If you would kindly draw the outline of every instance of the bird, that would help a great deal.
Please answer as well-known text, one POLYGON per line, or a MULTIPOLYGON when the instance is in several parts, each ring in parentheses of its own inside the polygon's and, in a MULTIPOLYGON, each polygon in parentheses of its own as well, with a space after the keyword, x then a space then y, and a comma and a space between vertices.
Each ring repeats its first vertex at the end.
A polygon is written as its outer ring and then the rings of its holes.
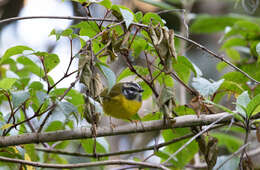
POLYGON ((131 121, 131 117, 137 114, 138 111, 142 105, 142 92, 144 91, 138 83, 130 82, 121 82, 123 83, 118 83, 113 86, 110 91, 106 88, 100 95, 102 99, 102 105, 104 113, 112 117, 119 119, 126 119, 131 121))

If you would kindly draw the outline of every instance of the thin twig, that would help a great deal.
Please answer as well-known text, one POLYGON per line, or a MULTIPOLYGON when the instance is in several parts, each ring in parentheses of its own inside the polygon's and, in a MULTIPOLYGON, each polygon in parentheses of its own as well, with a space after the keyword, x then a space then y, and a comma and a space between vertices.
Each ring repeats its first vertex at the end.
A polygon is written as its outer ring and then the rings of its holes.
POLYGON ((56 168, 60 169, 69 168, 76 168, 89 167, 109 165, 137 165, 141 167, 157 168, 160 169, 165 170, 169 170, 168 168, 162 165, 158 164, 143 162, 139 162, 124 160, 110 160, 94 162, 83 163, 71 164, 60 164, 42 163, 36 162, 23 160, 19 159, 15 159, 2 156, 0 156, 0 160, 3 161, 7 162, 18 163, 26 165, 28 165, 36 167, 51 168, 56 168))
POLYGON ((27 16, 23 17, 16 17, 0 20, 0 24, 2 24, 6 22, 16 21, 18 20, 35 19, 60 19, 75 20, 92 21, 101 21, 114 22, 118 22, 118 20, 111 19, 99 18, 94 18, 75 16, 27 16))
POLYGON ((228 115, 224 115, 222 116, 213 122, 204 129, 194 136, 181 147, 173 154, 165 161, 164 160, 163 164, 166 164, 169 160, 173 158, 186 147, 194 140, 201 135, 207 131, 217 123, 221 121, 226 118, 227 118, 228 115))
POLYGON ((45 152, 49 153, 53 153, 67 155, 75 156, 88 157, 104 157, 120 155, 136 153, 145 151, 149 150, 153 150, 156 148, 157 150, 163 147, 180 141, 191 137, 195 135, 192 133, 190 134, 189 134, 182 136, 178 138, 173 139, 167 142, 162 143, 157 145, 147 147, 138 149, 134 149, 130 150, 116 152, 106 153, 96 153, 96 155, 92 154, 82 153, 74 152, 70 152, 61 150, 53 149, 40 148, 36 148, 36 150, 45 152))
POLYGON ((237 151, 233 153, 229 156, 227 157, 225 161, 224 161, 216 168, 215 169, 215 170, 219 170, 222 166, 230 160, 235 156, 237 155, 245 149, 250 143, 251 142, 247 143, 240 147, 237 151))

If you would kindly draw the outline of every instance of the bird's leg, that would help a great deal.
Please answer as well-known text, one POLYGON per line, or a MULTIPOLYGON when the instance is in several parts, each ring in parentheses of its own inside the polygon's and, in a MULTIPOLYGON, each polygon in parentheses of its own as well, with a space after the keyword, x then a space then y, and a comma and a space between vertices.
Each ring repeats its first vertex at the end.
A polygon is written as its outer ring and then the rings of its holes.
POLYGON ((144 132, 145 130, 144 126, 141 120, 134 120, 128 119, 131 123, 135 123, 137 129, 138 125, 138 122, 140 122, 141 126, 144 132))

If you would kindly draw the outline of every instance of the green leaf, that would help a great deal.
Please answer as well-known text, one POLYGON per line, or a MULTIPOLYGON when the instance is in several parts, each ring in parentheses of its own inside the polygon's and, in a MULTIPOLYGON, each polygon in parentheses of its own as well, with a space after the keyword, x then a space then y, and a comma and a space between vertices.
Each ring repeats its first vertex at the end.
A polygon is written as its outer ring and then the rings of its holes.
POLYGON ((45 132, 55 131, 59 130, 63 130, 64 129, 64 125, 63 122, 55 120, 55 121, 50 122, 46 129, 45 128, 45 132))
MULTIPOLYGON (((183 168, 186 164, 192 160, 194 156, 198 151, 198 146, 196 142, 197 141, 192 141, 186 148, 176 155, 176 159, 178 160, 173 160, 170 162, 174 163, 174 166, 179 168, 183 168)), ((165 142, 169 141, 175 138, 181 137, 191 132, 189 128, 175 128, 177 129, 169 130, 164 130, 162 133, 163 139, 164 137, 165 142)), ((175 152, 189 140, 189 137, 188 139, 182 140, 176 143, 166 146, 164 150, 165 151, 171 154, 172 154, 175 152)))
POLYGON ((217 16, 203 15, 199 15, 192 24, 190 30, 194 33, 212 33, 222 31, 228 26, 232 26, 233 24, 241 19, 237 17, 225 16, 217 16))
POLYGON ((43 59, 44 61, 44 65, 46 69, 47 73, 49 72, 58 65, 60 61, 58 55, 52 53, 42 52, 37 52, 35 53, 34 54, 34 55, 44 57, 43 59))
POLYGON ((228 65, 224 62, 219 62, 216 67, 219 72, 223 71, 223 69, 225 69, 228 65))
POLYGON ((230 81, 235 82, 241 84, 245 84, 248 80, 248 78, 244 75, 242 73, 238 72, 234 71, 236 72, 231 72, 227 73, 224 75, 223 76, 224 79, 230 81))
POLYGON ((87 36, 92 38, 93 37, 100 31, 98 26, 96 22, 90 21, 83 21, 78 24, 71 26, 73 28, 78 28, 80 29, 79 34, 81 36, 87 36))
POLYGON ((112 2, 109 0, 104 0, 100 2, 99 3, 99 4, 104 6, 105 8, 110 9, 111 9, 112 5, 112 2))
POLYGON ((23 103, 30 97, 30 93, 26 90, 27 91, 21 91, 13 92, 11 93, 12 97, 12 99, 13 107, 15 108, 19 106, 23 103))
POLYGON ((232 47, 241 46, 246 46, 247 44, 246 40, 241 38, 235 37, 233 38, 231 38, 226 41, 222 46, 221 48, 222 50, 225 49, 232 47))
MULTIPOLYGON (((44 70, 40 68, 37 64, 27 57, 25 56, 21 56, 17 58, 17 62, 24 65, 24 68, 22 70, 26 72, 32 73, 40 77, 43 77, 44 75, 44 70)), ((19 75, 19 72, 18 73, 19 75)))
POLYGON ((96 63, 97 66, 100 70, 104 76, 106 78, 108 87, 108 91, 110 91, 115 84, 116 82, 116 78, 115 74, 110 68, 105 65, 101 63, 96 63))
MULTIPOLYGON (((96 152, 99 153, 105 153, 109 152, 109 145, 105 139, 106 138, 101 137, 100 138, 96 138, 96 152)), ((93 153, 94 143, 94 139, 85 139, 80 141, 82 146, 84 149, 86 153, 93 153)), ((106 157, 105 159, 107 159, 106 157)))
POLYGON ((232 48, 227 48, 226 51, 227 56, 233 60, 234 61, 239 61, 240 59, 240 55, 238 51, 232 48))
POLYGON ((22 51, 28 50, 32 51, 34 50, 29 47, 25 46, 14 46, 16 47, 12 47, 7 50, 6 51, 3 56, 2 56, 0 60, 0 64, 1 64, 5 61, 12 56, 19 54, 21 54, 24 52, 22 51))
POLYGON ((32 160, 32 161, 36 161, 36 163, 39 159, 39 157, 37 153, 36 154, 35 145, 33 144, 27 144, 23 145, 26 152, 30 157, 32 160))
POLYGON ((250 101, 247 105, 246 110, 247 108, 247 113, 249 117, 252 115, 253 115, 253 113, 255 110, 260 104, 260 94, 257 95, 251 100, 250 101))
POLYGON ((123 79, 129 76, 136 75, 131 71, 130 70, 128 67, 122 71, 117 78, 117 82, 118 82, 123 79))
POLYGON ((241 107, 247 108, 247 106, 250 101, 249 94, 248 96, 248 91, 245 91, 237 97, 236 104, 236 111, 243 115, 245 118, 247 115, 247 114, 243 108, 241 107))
POLYGON ((164 22, 163 21, 159 15, 155 13, 153 13, 149 12, 145 14, 142 20, 143 24, 148 24, 152 23, 154 25, 161 24, 159 25, 164 26, 164 22))
POLYGON ((139 84, 142 88, 144 91, 142 94, 142 99, 145 100, 147 99, 153 94, 151 89, 145 82, 141 81, 140 83, 139 81, 139 84))
POLYGON ((1 126, 1 130, 3 130, 7 129, 12 126, 14 125, 10 123, 7 124, 3 124, 5 125, 1 126))
POLYGON ((156 113, 150 113, 145 115, 141 120, 144 121, 159 120, 163 117, 163 113, 159 112, 154 112, 156 113))
POLYGON ((12 78, 2 78, 4 79, 0 80, 0 88, 6 90, 12 89, 11 88, 16 81, 18 79, 12 78))
POLYGON ((62 31, 61 35, 66 37, 71 35, 72 33, 73 35, 73 30, 71 28, 67 28, 69 29, 64 29, 66 30, 62 31))
POLYGON ((218 140, 218 146, 223 146, 227 148, 230 153, 232 153, 238 150, 243 143, 243 141, 239 138, 233 136, 229 134, 221 133, 213 132, 215 133, 211 133, 212 136, 217 138, 218 140))
POLYGON ((197 77, 197 73, 196 69, 195 69, 193 64, 187 57, 183 56, 178 56, 177 59, 177 61, 172 64, 174 69, 177 73, 180 78, 186 83, 188 83, 188 81, 190 77, 190 70, 194 73, 195 77, 197 77))
POLYGON ((134 14, 131 12, 129 10, 120 8, 120 11, 123 17, 123 19, 125 22, 127 28, 129 28, 129 27, 133 21, 134 19, 134 14))
POLYGON ((30 89, 38 90, 42 90, 43 88, 43 84, 39 81, 33 81, 29 86, 30 89))
POLYGON ((174 107, 174 112, 179 116, 183 115, 187 115, 196 114, 196 112, 192 109, 188 107, 183 105, 184 106, 178 106, 174 107))
POLYGON ((171 10, 174 9, 174 6, 170 5, 169 4, 162 1, 150 0, 139 0, 141 1, 152 5, 160 8, 163 9, 171 10))
POLYGON ((135 18, 136 22, 140 22, 142 20, 143 14, 141 11, 139 11, 135 13, 135 18))
POLYGON ((196 77, 194 78, 193 79, 193 80, 191 84, 192 84, 193 88, 195 88, 201 95, 205 97, 209 97, 209 96, 214 94, 218 89, 220 86, 224 81, 224 79, 218 80, 220 81, 212 82, 212 83, 206 79, 205 79, 201 77, 196 77))
POLYGON ((241 94, 244 90, 241 86, 241 85, 235 82, 230 81, 226 80, 221 84, 221 86, 219 88, 220 92, 221 90, 225 91, 229 91, 236 94, 241 94))

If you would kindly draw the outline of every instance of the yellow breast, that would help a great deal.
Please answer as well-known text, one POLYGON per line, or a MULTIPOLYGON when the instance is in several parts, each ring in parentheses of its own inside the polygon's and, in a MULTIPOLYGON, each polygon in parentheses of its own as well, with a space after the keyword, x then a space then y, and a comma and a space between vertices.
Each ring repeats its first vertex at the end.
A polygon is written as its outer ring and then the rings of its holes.
POLYGON ((106 114, 119 119, 129 119, 138 112, 142 104, 143 103, 135 100, 130 100, 126 99, 123 95, 119 95, 108 99, 104 99, 103 104, 103 109, 106 114))

